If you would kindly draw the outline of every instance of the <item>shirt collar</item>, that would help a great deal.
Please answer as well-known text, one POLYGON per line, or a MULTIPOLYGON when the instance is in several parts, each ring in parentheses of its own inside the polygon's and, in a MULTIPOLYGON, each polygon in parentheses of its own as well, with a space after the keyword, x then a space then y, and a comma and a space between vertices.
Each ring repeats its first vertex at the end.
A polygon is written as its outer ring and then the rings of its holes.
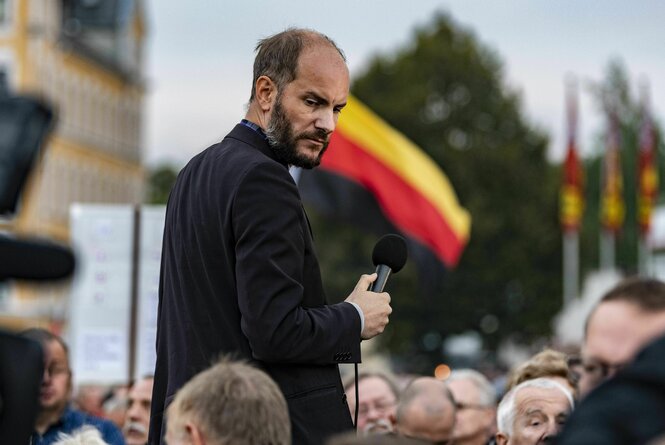
POLYGON ((267 137, 265 133, 262 128, 258 125, 246 119, 242 119, 240 123, 240 124, 245 126, 256 132, 258 134, 265 140, 267 140, 267 137))

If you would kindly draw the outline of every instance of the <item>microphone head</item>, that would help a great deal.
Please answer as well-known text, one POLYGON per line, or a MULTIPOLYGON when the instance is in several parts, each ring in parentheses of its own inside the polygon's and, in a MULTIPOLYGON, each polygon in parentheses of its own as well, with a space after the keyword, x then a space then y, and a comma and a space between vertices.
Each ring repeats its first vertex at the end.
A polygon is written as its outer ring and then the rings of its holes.
POLYGON ((46 240, 28 239, 16 239, 5 236, 0 236, 0 259, 4 261, 0 265, 0 282, 10 279, 37 281, 64 279, 68 277, 73 273, 75 266, 75 257, 69 248, 46 240))
POLYGON ((373 250, 372 257, 373 264, 376 266, 382 264, 387 266, 391 269, 392 273, 396 273, 402 269, 407 260, 407 247, 404 238, 395 234, 386 234, 378 241, 373 250))

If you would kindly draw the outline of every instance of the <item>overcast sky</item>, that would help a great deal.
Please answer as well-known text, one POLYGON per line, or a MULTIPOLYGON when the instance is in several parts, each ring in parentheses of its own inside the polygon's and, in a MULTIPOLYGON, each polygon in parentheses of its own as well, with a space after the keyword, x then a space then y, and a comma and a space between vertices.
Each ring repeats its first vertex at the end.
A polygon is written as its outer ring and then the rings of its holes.
MULTIPOLYGON (((509 86, 521 92, 524 112, 528 120, 551 135, 550 158, 560 160, 564 151, 564 80, 567 73, 575 74, 583 82, 602 79, 610 58, 620 57, 628 68, 634 87, 641 75, 650 80, 653 110, 661 122, 665 106, 665 2, 654 0, 629 1, 623 0, 416 0, 337 0, 331 3, 306 0, 270 0, 258 1, 148 0, 146 7, 148 34, 146 49, 148 90, 146 96, 145 159, 151 166, 166 161, 182 166, 192 156, 223 137, 244 115, 251 86, 251 69, 257 40, 292 26, 313 28, 332 37, 346 53, 352 77, 363 69, 373 54, 389 52, 408 44, 416 27, 427 25, 436 11, 446 11, 463 27, 474 32, 482 43, 496 52, 504 65, 509 86)), ((605 125, 588 94, 581 90, 581 144, 583 152, 590 150, 593 138, 605 125)))

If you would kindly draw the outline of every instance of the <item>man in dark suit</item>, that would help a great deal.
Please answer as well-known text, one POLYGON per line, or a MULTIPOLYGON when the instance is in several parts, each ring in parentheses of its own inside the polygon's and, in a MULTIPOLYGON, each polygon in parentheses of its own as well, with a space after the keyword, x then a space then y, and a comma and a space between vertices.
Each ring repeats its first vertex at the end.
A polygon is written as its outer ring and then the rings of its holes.
POLYGON ((207 367, 223 352, 252 360, 276 381, 288 402, 294 444, 321 444, 331 435, 353 427, 339 375, 338 363, 360 362, 360 341, 382 333, 391 311, 389 294, 368 292, 375 275, 363 275, 344 303, 327 305, 309 226, 297 188, 287 169, 291 165, 312 169, 319 164, 348 95, 349 75, 343 54, 329 38, 309 30, 291 29, 258 42, 251 97, 247 117, 220 142, 194 157, 179 175, 168 202, 163 246, 157 340, 157 358, 151 418, 150 443, 159 443, 166 431, 164 412, 178 389, 195 374, 207 367))

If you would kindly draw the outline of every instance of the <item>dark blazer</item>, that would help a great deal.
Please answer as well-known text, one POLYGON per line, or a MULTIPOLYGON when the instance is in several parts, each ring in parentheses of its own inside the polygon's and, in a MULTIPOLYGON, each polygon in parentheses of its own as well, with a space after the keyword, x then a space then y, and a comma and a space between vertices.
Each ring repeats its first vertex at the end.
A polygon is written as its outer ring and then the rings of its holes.
POLYGON ((638 354, 634 362, 619 372, 613 377, 594 389, 579 405, 568 420, 559 438, 554 442, 558 445, 585 445, 592 444, 615 445, 632 445, 645 444, 657 437, 663 438, 665 434, 665 335, 650 344, 638 354))
POLYGON ((350 303, 327 304, 309 226, 297 188, 286 166, 276 160, 272 151, 261 135, 243 125, 237 125, 225 139, 194 157, 179 174, 168 202, 162 252, 157 333, 157 358, 152 404, 150 443, 158 443, 165 433, 164 411, 178 390, 195 374, 210 366, 221 354, 229 353, 251 361, 264 370, 275 380, 286 397, 291 418, 294 444, 321 444, 332 434, 353 428, 336 363, 360 362, 360 316, 350 303))

